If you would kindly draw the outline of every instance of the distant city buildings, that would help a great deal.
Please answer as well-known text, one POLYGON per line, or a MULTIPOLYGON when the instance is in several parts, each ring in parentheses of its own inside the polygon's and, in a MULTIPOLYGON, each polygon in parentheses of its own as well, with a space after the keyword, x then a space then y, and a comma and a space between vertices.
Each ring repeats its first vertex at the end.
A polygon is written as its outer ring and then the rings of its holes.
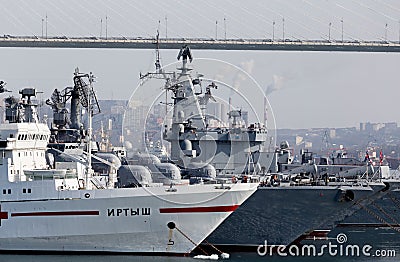
POLYGON ((334 129, 330 129, 329 132, 329 136, 331 139, 336 138, 336 130, 334 129))
POLYGON ((363 122, 365 123, 360 123, 360 127, 359 130, 362 131, 370 132, 374 131, 378 131, 384 128, 387 129, 394 130, 398 128, 398 126, 396 122, 384 123, 377 123, 363 122))
MULTIPOLYGON (((279 144, 282 141, 288 141, 295 154, 299 154, 301 149, 306 149, 320 155, 326 155, 342 146, 347 151, 349 156, 362 158, 369 149, 371 157, 382 151, 386 159, 393 167, 397 167, 400 157, 400 128, 397 122, 379 123, 364 122, 359 124, 359 127, 337 128, 284 129, 278 129, 275 143, 279 144)), ((94 137, 99 138, 106 136, 109 142, 114 146, 129 145, 133 148, 142 148, 150 141, 156 142, 162 139, 161 135, 165 125, 165 113, 170 108, 162 104, 155 105, 151 108, 140 101, 112 100, 99 100, 101 113, 94 116, 93 123, 94 137)), ((228 126, 230 120, 228 116, 229 107, 226 103, 208 103, 207 115, 208 128, 228 126)), ((38 108, 42 119, 50 125, 53 121, 51 108, 45 105, 38 108)), ((241 110, 242 121, 240 125, 248 126, 248 112, 241 110)), ((86 120, 84 116, 82 119, 85 124, 86 120)))
POLYGON ((378 155, 381 150, 392 168, 397 168, 400 161, 400 129, 397 123, 393 122, 385 123, 360 123, 359 128, 352 127, 346 128, 322 128, 300 129, 277 129, 277 142, 282 141, 288 141, 295 154, 299 154, 301 149, 308 149, 319 155, 328 155, 335 150, 342 147, 346 150, 349 156, 360 158, 364 156, 366 151, 370 151, 371 156, 378 155))

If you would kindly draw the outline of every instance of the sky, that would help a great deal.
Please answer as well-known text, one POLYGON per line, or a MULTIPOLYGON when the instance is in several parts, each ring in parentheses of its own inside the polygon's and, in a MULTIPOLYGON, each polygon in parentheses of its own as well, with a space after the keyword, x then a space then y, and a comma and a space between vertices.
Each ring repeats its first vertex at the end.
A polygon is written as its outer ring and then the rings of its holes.
MULTIPOLYGON (((107 30, 107 36, 144 37, 153 37, 158 28, 161 37, 210 38, 238 38, 260 39, 272 38, 341 40, 343 27, 343 39, 348 40, 381 40, 400 41, 400 2, 395 0, 345 0, 341 1, 295 0, 242 1, 182 1, 176 0, 160 1, 62 0, 0 0, 2 15, 0 19, 0 34, 27 36, 46 34, 46 14, 47 18, 47 35, 52 36, 104 36, 107 30)), ((364 53, 269 51, 226 51, 192 50, 194 57, 218 59, 239 67, 248 72, 266 92, 274 113, 277 128, 351 127, 363 122, 400 122, 398 108, 400 76, 398 70, 400 63, 399 54, 389 53, 364 53)), ((77 66, 84 72, 92 71, 97 77, 96 88, 99 99, 128 99, 139 82, 139 74, 154 70, 154 50, 64 49, 0 48, 0 79, 6 81, 8 89, 18 90, 26 86, 33 86, 42 91, 44 100, 50 96, 54 88, 62 88, 72 85, 72 74, 77 66)), ((176 61, 177 50, 161 50, 162 64, 168 64, 176 61)))

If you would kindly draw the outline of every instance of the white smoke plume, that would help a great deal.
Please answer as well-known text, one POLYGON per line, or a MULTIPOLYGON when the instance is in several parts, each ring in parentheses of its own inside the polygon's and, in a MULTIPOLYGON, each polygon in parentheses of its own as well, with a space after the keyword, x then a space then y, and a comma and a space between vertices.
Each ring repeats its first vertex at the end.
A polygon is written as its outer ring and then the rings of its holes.
MULTIPOLYGON (((238 70, 236 74, 234 76, 232 83, 233 83, 233 87, 235 90, 239 90, 240 87, 242 82, 248 79, 248 76, 243 72, 238 70)), ((240 68, 248 74, 251 75, 254 67, 255 62, 252 58, 251 60, 242 62, 237 66, 240 68)))
MULTIPOLYGON (((242 83, 243 82, 249 79, 249 78, 245 73, 238 69, 233 66, 227 65, 227 66, 220 68, 218 72, 214 75, 214 79, 217 80, 225 82, 229 84, 233 87, 234 90, 231 90, 231 94, 233 94, 235 90, 239 90, 240 87, 242 83), (226 78, 229 77, 229 79, 226 78)), ((240 62, 237 66, 248 74, 251 75, 253 71, 255 64, 254 58, 250 60, 240 62)))
POLYGON ((282 76, 276 75, 274 73, 272 83, 268 85, 265 91, 265 94, 268 95, 275 91, 282 89, 286 80, 286 78, 282 76))

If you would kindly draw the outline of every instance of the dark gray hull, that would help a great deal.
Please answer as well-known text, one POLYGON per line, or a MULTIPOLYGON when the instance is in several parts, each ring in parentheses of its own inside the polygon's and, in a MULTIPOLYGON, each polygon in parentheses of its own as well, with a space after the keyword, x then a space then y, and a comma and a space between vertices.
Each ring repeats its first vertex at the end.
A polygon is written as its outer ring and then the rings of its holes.
POLYGON ((339 234, 346 234, 346 244, 357 245, 361 247, 368 244, 373 247, 373 250, 383 249, 384 250, 394 250, 397 255, 400 251, 400 191, 396 190, 399 185, 399 181, 391 181, 390 184, 389 190, 378 193, 383 196, 376 198, 375 202, 365 205, 338 224, 335 228, 330 231, 326 240, 305 240, 300 243, 303 244, 313 244, 319 247, 331 241, 335 245, 337 241, 336 239, 339 234))
MULTIPOLYGON (((372 203, 361 208, 345 219, 333 230, 329 233, 329 237, 334 237, 339 233, 343 233, 347 235, 349 239, 357 240, 361 242, 366 239, 368 239, 366 243, 375 244, 388 242, 391 237, 395 237, 400 242, 400 191, 398 190, 389 190, 385 192, 382 192, 383 196, 372 203)), ((399 183, 391 183, 391 188, 394 189, 398 188, 399 183)))
MULTIPOLYGON (((270 244, 281 244, 285 245, 290 244, 306 232, 328 226, 332 228, 339 222, 352 213, 353 201, 347 201, 343 200, 340 189, 333 187, 302 186, 300 187, 278 187, 274 188, 270 187, 261 187, 239 208, 212 233, 207 239, 208 242, 219 245, 242 246, 257 246, 264 243, 265 239, 270 244)), ((362 190, 353 190, 355 201, 366 198, 374 194, 373 190, 362 190)))

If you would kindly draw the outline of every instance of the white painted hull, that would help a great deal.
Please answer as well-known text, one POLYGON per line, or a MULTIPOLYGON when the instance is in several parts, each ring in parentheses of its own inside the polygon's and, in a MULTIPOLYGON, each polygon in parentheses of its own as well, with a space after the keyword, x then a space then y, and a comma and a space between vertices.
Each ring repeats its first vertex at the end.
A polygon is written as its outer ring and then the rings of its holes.
POLYGON ((177 186, 177 192, 167 192, 165 187, 83 191, 62 191, 58 199, 46 200, 5 202, 1 202, 0 250, 68 251, 95 251, 145 253, 149 252, 164 253, 189 253, 202 241, 245 200, 256 190, 256 184, 234 184, 230 190, 215 189, 215 185, 185 186, 177 186), (176 229, 169 229, 166 225, 170 222, 175 222, 176 229), (71 194, 75 197, 64 198, 71 194), (184 236, 178 230, 184 233, 188 238, 184 236))

